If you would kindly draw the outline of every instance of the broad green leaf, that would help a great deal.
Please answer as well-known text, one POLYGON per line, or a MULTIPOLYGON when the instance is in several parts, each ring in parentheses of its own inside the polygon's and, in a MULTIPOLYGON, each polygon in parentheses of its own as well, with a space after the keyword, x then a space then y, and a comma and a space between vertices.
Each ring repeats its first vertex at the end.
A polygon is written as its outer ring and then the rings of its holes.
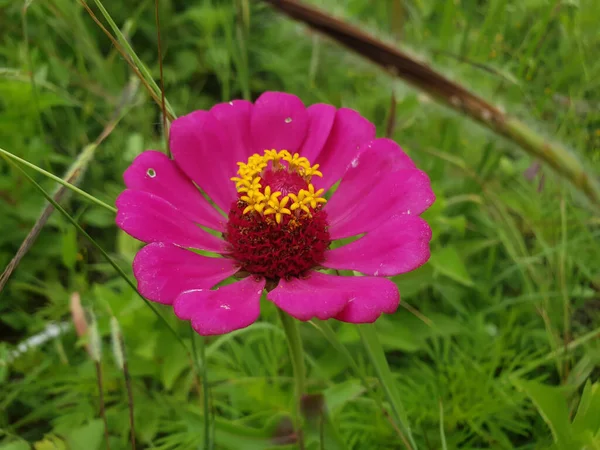
POLYGON ((71 431, 66 438, 70 449, 75 450, 79 449, 94 450, 100 449, 103 442, 104 426, 102 419, 96 419, 84 426, 71 431))
POLYGON ((576 415, 573 421, 573 430, 578 433, 582 433, 588 431, 594 434, 600 432, 600 383, 591 384, 589 379, 584 388, 576 415))
POLYGON ((473 286, 474 284, 458 251, 454 246, 447 246, 432 254, 430 262, 437 271, 459 283, 468 286, 473 286))
POLYGON ((554 440, 560 450, 572 450, 576 448, 569 420, 569 412, 566 399, 562 391, 558 388, 549 386, 533 381, 524 381, 518 380, 513 383, 530 397, 540 414, 551 430, 554 440))
POLYGON ((30 446, 27 442, 23 441, 15 441, 17 442, 13 442, 6 444, 4 444, 0 445, 0 450, 30 450, 31 448, 30 446))
POLYGON ((363 384, 360 380, 348 380, 344 382, 336 384, 323 392, 325 400, 325 404, 328 412, 334 414, 338 409, 343 407, 348 402, 360 396, 365 392, 365 388, 363 384))

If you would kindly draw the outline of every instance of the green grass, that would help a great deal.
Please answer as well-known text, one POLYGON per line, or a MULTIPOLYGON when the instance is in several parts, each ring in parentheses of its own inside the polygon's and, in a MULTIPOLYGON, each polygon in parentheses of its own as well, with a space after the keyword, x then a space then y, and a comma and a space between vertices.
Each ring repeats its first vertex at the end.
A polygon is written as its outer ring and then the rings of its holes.
MULTIPOLYGON (((300 324, 309 392, 324 400, 329 415, 324 422, 307 420, 308 448, 337 449, 405 449, 387 394, 390 386, 402 403, 418 449, 561 449, 600 448, 599 344, 596 338, 600 324, 600 215, 589 210, 584 197, 545 166, 531 182, 522 173, 534 162, 515 145, 448 110, 357 57, 256 2, 240 0, 159 1, 163 54, 165 95, 177 115, 233 98, 255 98, 264 90, 285 90, 299 95, 306 103, 325 102, 357 109, 377 125, 379 135, 384 135, 393 91, 397 98, 394 137, 432 180, 438 201, 425 215, 434 232, 431 262, 413 273, 396 277, 405 308, 378 321, 374 328, 393 372, 384 386, 356 327, 345 324, 300 324)), ((103 344, 101 367, 111 450, 130 448, 128 399, 125 380, 111 349, 111 318, 115 316, 121 328, 134 398, 137 447, 153 449, 202 449, 211 440, 216 449, 295 448, 276 445, 295 413, 292 364, 275 307, 264 301, 260 322, 244 330, 205 341, 205 361, 194 358, 188 325, 175 320, 168 307, 156 306, 166 324, 148 308, 89 240, 78 234, 66 218, 55 212, 0 295, 0 450, 105 449, 95 364, 72 330, 15 356, 19 345, 51 323, 70 322, 69 302, 73 292, 79 292, 84 307, 94 312, 103 344), (209 415, 205 415, 202 381, 209 385, 209 415), (207 372, 207 380, 198 378, 198 368, 207 372)), ((574 150, 592 173, 600 174, 600 34, 600 6, 596 0, 389 1, 331 0, 312 3, 420 56, 443 73, 504 108, 542 134, 574 150)), ((77 186, 110 206, 123 188, 122 172, 143 149, 164 149, 160 108, 151 100, 142 83, 133 85, 131 68, 76 0, 18 1, 0 0, 0 147, 60 177, 117 116, 121 120, 96 149, 77 186)), ((44 198, 19 170, 0 162, 0 267, 9 263, 45 205, 44 198)), ((139 244, 114 227, 114 213, 72 193, 62 205, 131 278, 131 261, 139 244)), ((154 3, 106 1, 102 3, 160 87, 154 3)), ((47 192, 54 192, 57 183, 26 168, 47 192)), ((88 2, 101 21, 103 14, 88 2)))

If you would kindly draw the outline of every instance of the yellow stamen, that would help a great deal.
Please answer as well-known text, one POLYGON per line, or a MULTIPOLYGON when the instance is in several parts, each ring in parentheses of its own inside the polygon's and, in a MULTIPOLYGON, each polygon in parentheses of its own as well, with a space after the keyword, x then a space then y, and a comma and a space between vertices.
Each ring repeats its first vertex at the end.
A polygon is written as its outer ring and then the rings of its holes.
POLYGON ((248 191, 247 195, 240 197, 240 199, 249 205, 243 210, 243 214, 246 214, 252 211, 257 211, 258 213, 262 213, 266 205, 265 196, 261 193, 257 191, 248 191))
MULTIPOLYGON (((288 150, 265 150, 262 156, 256 153, 249 157, 247 163, 238 162, 238 176, 230 178, 236 183, 236 190, 242 195, 239 199, 247 204, 242 214, 256 212, 264 216, 275 215, 275 222, 281 223, 284 215, 291 215, 294 211, 297 218, 300 211, 310 216, 319 205, 326 203, 326 199, 321 197, 325 189, 316 190, 310 182, 312 176, 323 177, 319 169, 319 164, 311 165, 308 159, 297 153, 291 154, 288 150), (299 174, 307 183, 307 189, 301 189, 296 193, 290 193, 282 198, 282 192, 278 191, 273 192, 270 186, 263 187, 262 175, 265 169, 274 171, 283 170, 299 174)), ((273 219, 268 219, 266 223, 273 223, 273 219)))
POLYGON ((271 194, 271 198, 268 202, 269 207, 264 211, 264 215, 275 214, 276 222, 281 223, 283 213, 284 214, 291 214, 290 209, 286 208, 287 204, 290 201, 288 196, 283 197, 280 201, 277 197, 282 194, 280 191, 275 193, 271 194))

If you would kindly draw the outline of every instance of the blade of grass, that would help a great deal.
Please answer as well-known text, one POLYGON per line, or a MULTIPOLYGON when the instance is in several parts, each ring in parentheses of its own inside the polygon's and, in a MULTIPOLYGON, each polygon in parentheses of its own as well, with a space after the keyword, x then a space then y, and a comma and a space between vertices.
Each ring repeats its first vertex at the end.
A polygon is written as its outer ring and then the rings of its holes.
POLYGON ((363 345, 381 383, 381 385, 391 406, 396 423, 406 436, 409 442, 405 442, 408 448, 413 450, 417 450, 417 446, 412 435, 411 429, 409 425, 407 415, 401 400, 395 386, 395 382, 383 349, 380 343, 375 329, 373 324, 356 325, 363 345))
POLYGON ((189 350, 181 338, 171 326, 151 303, 141 295, 137 288, 124 271, 113 259, 77 222, 65 209, 52 198, 50 194, 45 191, 29 174, 17 164, 12 161, 8 155, 11 155, 0 148, 0 155, 10 164, 22 173, 28 180, 54 207, 58 211, 100 252, 109 263, 125 281, 136 293, 153 312, 158 318, 160 322, 167 327, 176 339, 184 348, 191 358, 189 350))
POLYGON ((159 1, 155 0, 155 15, 157 39, 157 48, 159 65, 160 77, 161 108, 162 114, 162 126, 163 134, 165 141, 165 147, 169 153, 168 137, 169 131, 167 127, 167 118, 166 103, 164 85, 164 79, 163 66, 162 51, 160 27, 159 8, 159 1))
MULTIPOLYGON (((74 192, 85 198, 91 202, 108 210, 114 213, 117 212, 116 208, 105 203, 97 198, 65 180, 31 163, 1 148, 0 149, 0 154, 5 160, 10 162, 17 161, 21 164, 31 168, 49 178, 59 183, 74 192)), ((81 154, 88 154, 92 152, 92 149, 88 148, 94 146, 94 144, 88 145, 81 154)), ((13 164, 14 167, 18 167, 21 170, 20 166, 13 164)))
MULTIPOLYGON (((83 149, 62 179, 68 183, 75 185, 81 181, 89 164, 93 159, 96 150, 106 137, 108 137, 123 116, 125 107, 131 102, 135 95, 139 83, 136 78, 132 78, 129 83, 122 92, 120 101, 114 111, 112 117, 94 142, 83 149)), ((0 291, 1 293, 8 280, 13 272, 19 264, 21 260, 31 247, 54 210, 52 204, 47 204, 44 208, 30 231, 0 277, 0 291)), ((61 202, 67 193, 66 186, 60 185, 54 193, 53 197, 57 202, 61 202)))
POLYGON ((129 371, 126 354, 126 350, 122 333, 117 319, 113 316, 111 319, 111 335, 113 347, 113 353, 117 364, 123 374, 127 395, 127 403, 129 415, 131 449, 136 450, 135 428, 134 411, 134 402, 131 381, 131 377, 129 371))
POLYGON ((519 369, 514 371, 508 375, 511 378, 518 378, 544 364, 553 360, 553 359, 572 355, 573 350, 586 343, 594 339, 600 339, 600 328, 597 328, 572 341, 568 344, 560 347, 556 350, 551 352, 544 356, 534 360, 519 369))
MULTIPOLYGON (((127 54, 119 42, 106 28, 99 20, 84 0, 79 0, 80 3, 96 23, 101 30, 111 41, 115 47, 142 83, 156 104, 161 105, 161 100, 158 94, 160 90, 146 68, 132 50, 127 41, 116 25, 115 26, 118 31, 118 34, 122 39, 125 44, 131 51, 132 57, 127 54), (134 60, 131 59, 135 56, 134 60)), ((166 105, 169 120, 174 120, 176 116, 167 100, 166 105)))
MULTIPOLYGON (((162 91, 154 80, 149 70, 137 55, 117 25, 100 0, 94 0, 94 2, 109 25, 114 34, 114 37, 100 22, 84 0, 79 0, 82 5, 115 46, 123 55, 126 60, 148 89, 152 97, 159 106, 162 104, 161 97, 162 91)), ((169 102, 165 98, 165 109, 169 120, 173 120, 177 117, 169 102)))
MULTIPOLYGON (((32 2, 32 0, 26 0, 22 8, 21 13, 23 36, 25 47, 25 53, 27 64, 27 68, 29 75, 30 83, 32 90, 32 95, 36 113, 36 119, 40 134, 46 142, 46 136, 42 120, 42 116, 39 104, 39 97, 37 84, 35 80, 35 72, 33 62, 31 55, 29 34, 27 16, 28 9, 32 2)), ((1 284, 0 286, 0 292, 2 289, 1 284)))
POLYGON ((198 355, 196 340, 196 334, 192 327, 190 327, 191 338, 194 360, 197 366, 197 370, 198 374, 201 378, 202 392, 203 406, 204 412, 203 416, 204 430, 204 441, 203 448, 207 450, 211 449, 213 446, 210 432, 211 428, 209 408, 209 387, 207 378, 206 361, 206 344, 203 337, 200 341, 200 355, 198 355))
POLYGON ((442 400, 440 399, 439 403, 440 419, 440 437, 442 448, 442 450, 448 450, 446 439, 446 437, 444 427, 444 413, 442 400))
MULTIPOLYGON (((372 391, 374 387, 367 380, 365 372, 360 368, 347 348, 341 343, 333 330, 327 322, 321 321, 314 320, 308 322, 319 330, 327 340, 346 360, 354 372, 360 379, 367 392, 372 391)), ((378 407, 400 437, 405 443, 408 448, 409 446, 406 437, 401 429, 397 425, 395 421, 390 415, 388 411, 384 406, 380 398, 376 397, 374 400, 378 407)))

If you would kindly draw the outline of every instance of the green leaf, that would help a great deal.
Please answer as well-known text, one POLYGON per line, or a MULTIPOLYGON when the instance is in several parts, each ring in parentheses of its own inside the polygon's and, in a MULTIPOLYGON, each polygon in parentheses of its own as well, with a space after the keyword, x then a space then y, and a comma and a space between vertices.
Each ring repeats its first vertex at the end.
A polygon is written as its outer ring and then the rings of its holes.
POLYGON ((75 228, 68 226, 64 231, 62 235, 62 259, 63 263, 66 267, 70 269, 74 269, 77 259, 77 234, 75 228))
POLYGON ((587 431, 589 431, 595 434, 600 432, 600 383, 591 384, 589 379, 584 388, 577 412, 573 422, 573 430, 580 435, 587 431))
POLYGON ((358 397, 364 393, 366 389, 360 380, 348 380, 346 381, 335 385, 327 389, 323 392, 327 409, 327 411, 333 414, 336 410, 341 408, 348 402, 358 397))
POLYGON ((23 441, 15 441, 17 442, 13 442, 6 444, 4 444, 0 445, 0 450, 30 450, 31 448, 30 446, 27 442, 23 441))
POLYGON ((514 381, 515 386, 524 392, 530 397, 540 414, 551 430, 554 440, 560 450, 572 450, 577 448, 574 441, 571 426, 569 422, 569 412, 566 400, 562 391, 558 388, 549 386, 533 381, 520 381, 514 381))
POLYGON ((430 262, 437 271, 459 283, 470 287, 474 285, 472 280, 459 253, 456 248, 452 246, 449 246, 433 253, 431 257, 430 262))
POLYGON ((101 419, 96 419, 81 427, 74 430, 66 437, 69 448, 74 450, 78 449, 97 450, 101 447, 103 441, 104 427, 103 423, 101 419))

